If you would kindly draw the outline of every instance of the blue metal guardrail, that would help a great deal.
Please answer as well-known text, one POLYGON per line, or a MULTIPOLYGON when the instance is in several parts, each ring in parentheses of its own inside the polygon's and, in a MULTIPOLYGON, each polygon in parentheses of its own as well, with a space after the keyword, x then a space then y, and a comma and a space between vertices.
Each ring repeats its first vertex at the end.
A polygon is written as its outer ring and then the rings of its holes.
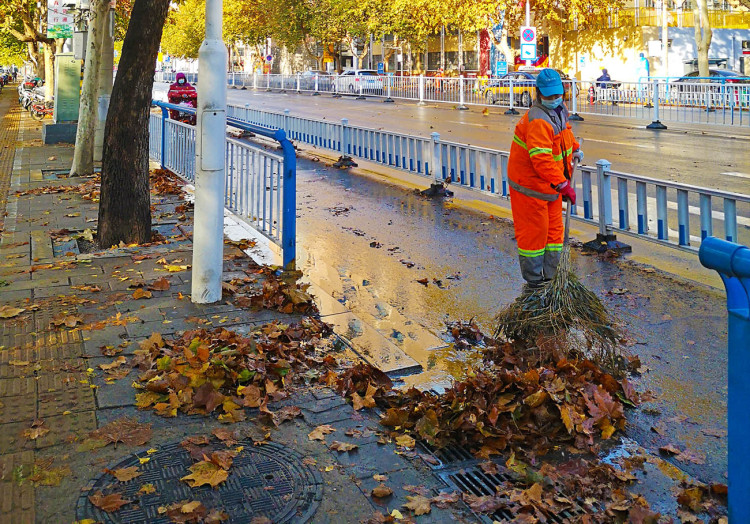
POLYGON ((730 522, 750 522, 750 504, 748 500, 750 489, 750 441, 747 437, 750 430, 750 414, 747 407, 748 398, 750 398, 750 360, 748 353, 750 334, 750 248, 715 238, 706 238, 701 246, 699 255, 701 263, 706 267, 717 271, 725 284, 727 296, 728 324, 728 462, 729 514, 730 522))
MULTIPOLYGON (((573 216, 598 225, 600 234, 622 233, 694 252, 702 239, 721 231, 723 237, 732 242, 750 242, 750 196, 613 171, 608 161, 600 160, 593 166, 582 166, 575 182, 580 204, 573 207, 573 216)), ((439 133, 433 133, 429 138, 349 125, 347 118, 337 122, 292 116, 288 110, 276 112, 229 105, 226 111, 236 120, 285 129, 290 139, 431 178, 438 182, 446 182, 509 199, 507 171, 508 152, 441 140, 439 133)))
MULTIPOLYGON (((226 162, 225 207, 237 215, 281 248, 284 267, 293 267, 295 260, 296 234, 296 153, 284 130, 242 121, 230 117, 226 119, 228 125, 278 142, 282 151, 281 156, 265 151, 262 147, 232 139, 226 138, 226 162)), ((159 161, 162 167, 171 170, 191 183, 195 183, 195 127, 169 118, 169 109, 195 115, 195 109, 157 101, 152 104, 162 109, 161 117, 152 113, 149 124, 150 132, 149 154, 152 158, 159 161)))

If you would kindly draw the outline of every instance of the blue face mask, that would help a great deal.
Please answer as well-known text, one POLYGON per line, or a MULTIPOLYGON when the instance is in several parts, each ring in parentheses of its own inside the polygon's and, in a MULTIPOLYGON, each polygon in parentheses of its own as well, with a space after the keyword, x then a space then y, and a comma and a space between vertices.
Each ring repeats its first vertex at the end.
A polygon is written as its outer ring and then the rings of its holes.
POLYGON ((545 107, 549 109, 554 109, 558 107, 562 104, 562 98, 561 96, 550 100, 546 100, 542 99, 541 104, 545 107))

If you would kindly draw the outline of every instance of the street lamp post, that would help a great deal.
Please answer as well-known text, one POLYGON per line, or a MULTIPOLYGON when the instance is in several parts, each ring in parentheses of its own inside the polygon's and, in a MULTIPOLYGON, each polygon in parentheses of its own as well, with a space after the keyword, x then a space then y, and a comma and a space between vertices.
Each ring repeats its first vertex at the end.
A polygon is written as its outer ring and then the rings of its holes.
POLYGON ((228 57, 227 50, 222 40, 222 0, 206 0, 205 38, 199 51, 198 107, 197 107, 195 201, 192 276, 192 301, 196 303, 212 303, 222 299, 221 278, 223 263, 223 228, 225 161, 226 107, 226 65, 228 57))

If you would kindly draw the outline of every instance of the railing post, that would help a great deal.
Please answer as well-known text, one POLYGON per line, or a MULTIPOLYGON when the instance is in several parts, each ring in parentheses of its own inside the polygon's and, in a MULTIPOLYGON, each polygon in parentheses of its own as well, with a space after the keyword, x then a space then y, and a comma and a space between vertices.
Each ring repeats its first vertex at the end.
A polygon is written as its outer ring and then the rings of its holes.
POLYGON ((577 109, 578 111, 577 102, 577 80, 572 78, 571 83, 571 91, 572 108, 572 112, 569 117, 569 120, 576 121, 583 121, 584 119, 578 114, 577 109))
POLYGON ((319 75, 316 73, 314 76, 314 91, 312 95, 313 96, 320 96, 319 87, 319 75))
POLYGON ((654 119, 651 123, 646 126, 647 129, 660 130, 667 129, 667 126, 661 123, 659 119, 659 81, 654 78, 653 85, 653 97, 654 119))
POLYGON ((299 93, 300 93, 301 89, 300 74, 301 73, 297 72, 296 77, 296 92, 299 93))
POLYGON ((270 91, 270 72, 266 74, 266 91, 270 91))
POLYGON ((424 75, 420 75, 419 77, 418 90, 419 94, 419 98, 418 105, 422 106, 425 105, 425 79, 424 75))
POLYGON ((609 231, 609 227, 612 226, 612 205, 611 178, 609 174, 611 167, 611 163, 605 159, 601 159, 596 162, 597 170, 597 186, 599 231, 595 239, 584 244, 583 248, 589 250, 601 253, 608 251, 614 251, 622 253, 627 253, 632 251, 631 246, 617 241, 616 236, 609 231))
POLYGON ((347 118, 340 119, 342 124, 341 143, 341 154, 347 157, 350 153, 350 131, 348 124, 349 122, 347 118))
POLYGON ((746 467, 750 459, 750 439, 746 438, 750 430, 750 413, 747 406, 747 400, 750 393, 750 356, 747 342, 750 338, 750 248, 713 237, 708 237, 700 244, 699 259, 703 266, 718 271, 726 287, 728 319, 728 468, 728 505, 730 522, 750 522, 750 505, 747 500, 747 496, 750 491, 750 468, 746 467))
POLYGON ((509 77, 509 109, 503 114, 510 115, 518 115, 519 113, 514 107, 513 79, 509 77))
POLYGON ((166 163, 167 145, 166 136, 167 138, 166 127, 166 122, 169 116, 169 112, 165 107, 161 107, 162 114, 161 135, 161 154, 160 165, 162 169, 165 169, 166 163))
POLYGON ((365 100, 365 96, 363 94, 363 90, 364 78, 360 76, 359 79, 358 77, 357 79, 355 75, 355 79, 358 80, 359 88, 359 93, 358 97, 355 98, 358 100, 365 100))
POLYGON ((280 74, 280 87, 281 87, 280 91, 281 93, 285 93, 285 89, 284 76, 283 74, 280 74))
POLYGON ((254 71, 253 74, 253 90, 256 90, 257 92, 258 86, 258 75, 257 71, 254 71))
POLYGON ((283 128, 288 138, 291 135, 289 123, 289 119, 290 111, 287 107, 283 110, 284 116, 284 126, 283 128))
POLYGON ((436 132, 431 133, 432 144, 431 167, 433 178, 433 184, 442 184, 443 181, 442 174, 441 147, 440 142, 440 134, 436 132))
POLYGON ((241 73, 242 83, 241 91, 242 90, 246 90, 246 84, 247 74, 248 73, 245 72, 241 73))
POLYGON ((464 77, 459 76, 459 104, 456 109, 461 110, 466 110, 470 109, 465 105, 464 80, 464 77))
POLYGON ((394 101, 391 97, 391 76, 389 75, 385 75, 386 87, 387 91, 386 92, 387 95, 385 100, 383 101, 386 103, 393 103, 394 101))
POLYGON ((281 236, 282 250, 282 264, 287 269, 295 270, 296 258, 296 155, 293 144, 288 140, 284 133, 280 141, 282 149, 284 161, 283 184, 282 223, 282 232, 281 236))
POLYGON ((339 93, 340 83, 340 75, 336 74, 337 75, 333 75, 332 82, 332 93, 333 91, 332 97, 335 98, 341 98, 341 94, 339 93))

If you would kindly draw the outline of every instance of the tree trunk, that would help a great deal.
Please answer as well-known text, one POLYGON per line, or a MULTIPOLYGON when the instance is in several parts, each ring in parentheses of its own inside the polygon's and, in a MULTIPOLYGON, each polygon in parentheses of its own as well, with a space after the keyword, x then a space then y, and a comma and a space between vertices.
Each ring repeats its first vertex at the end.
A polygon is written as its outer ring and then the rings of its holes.
POLYGON ((109 6, 109 0, 93 0, 91 4, 87 48, 82 89, 79 108, 79 114, 71 176, 92 174, 94 170, 94 153, 96 125, 98 118, 97 105, 99 86, 99 78, 102 47, 109 6))
POLYGON ((709 72, 708 55, 712 38, 712 31, 708 14, 707 0, 696 0, 694 7, 694 28, 697 53, 699 77, 709 77, 709 72))
POLYGON ((105 128, 100 204, 99 208, 98 241, 101 247, 106 248, 121 243, 144 243, 150 241, 151 225, 149 179, 149 132, 148 127, 151 96, 156 60, 170 0, 136 0, 133 8, 127 33, 125 37, 105 128))
POLYGON ((45 100, 52 101, 54 94, 54 52, 55 54, 54 44, 43 43, 44 63, 45 98, 45 100))

